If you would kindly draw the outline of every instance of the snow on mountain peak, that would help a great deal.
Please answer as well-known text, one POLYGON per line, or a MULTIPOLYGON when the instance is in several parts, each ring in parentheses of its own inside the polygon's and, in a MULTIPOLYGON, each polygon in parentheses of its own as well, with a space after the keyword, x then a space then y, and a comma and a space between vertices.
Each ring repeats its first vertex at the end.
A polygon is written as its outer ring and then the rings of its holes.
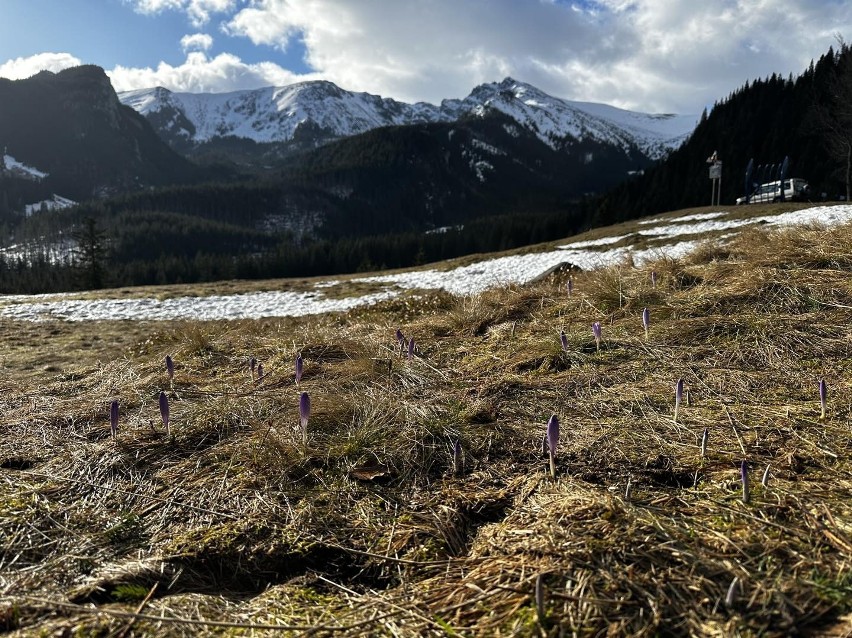
POLYGON ((158 117, 158 125, 198 143, 229 136, 251 139, 257 142, 286 142, 294 139, 300 126, 309 125, 329 139, 354 135, 382 126, 454 121, 465 115, 483 116, 493 111, 503 113, 553 147, 586 139, 617 145, 625 150, 637 148, 650 158, 658 158, 679 145, 693 130, 698 117, 636 113, 601 104, 568 101, 550 95, 531 85, 506 77, 501 82, 478 85, 465 99, 446 99, 438 106, 426 103, 409 104, 366 93, 349 92, 328 81, 307 81, 285 86, 216 94, 174 93, 161 87, 119 93, 120 101, 148 117, 158 117))

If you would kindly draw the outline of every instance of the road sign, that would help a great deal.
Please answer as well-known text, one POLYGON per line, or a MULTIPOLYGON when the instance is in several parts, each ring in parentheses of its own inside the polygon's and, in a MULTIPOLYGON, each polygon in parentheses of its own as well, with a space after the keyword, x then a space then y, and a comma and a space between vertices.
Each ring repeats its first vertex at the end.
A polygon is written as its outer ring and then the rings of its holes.
POLYGON ((709 179, 720 179, 722 172, 722 163, 718 161, 709 167, 709 179))

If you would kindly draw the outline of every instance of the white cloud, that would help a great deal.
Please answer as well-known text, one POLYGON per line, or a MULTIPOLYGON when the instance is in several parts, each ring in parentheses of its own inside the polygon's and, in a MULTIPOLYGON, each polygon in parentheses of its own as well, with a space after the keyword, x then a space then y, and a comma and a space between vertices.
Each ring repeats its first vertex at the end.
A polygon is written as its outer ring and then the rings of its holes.
POLYGON ((349 89, 364 90, 401 99, 437 101, 444 97, 463 96, 478 83, 497 80, 508 74, 562 97, 603 102, 650 111, 700 111, 704 104, 723 97, 746 81, 775 72, 797 74, 832 44, 834 32, 852 32, 852 3, 835 0, 775 0, 695 2, 684 0, 587 0, 579 2, 496 0, 394 0, 390 2, 354 2, 350 0, 255 0, 237 11, 225 26, 226 33, 284 49, 294 37, 301 37, 307 49, 307 62, 319 74, 349 89))
MULTIPOLYGON (((270 0, 122 0, 142 13, 181 12, 199 27, 214 19, 223 22, 216 46, 226 51, 236 37, 259 46, 269 62, 248 64, 232 53, 209 56, 212 37, 200 34, 188 35, 180 41, 188 56, 176 67, 164 62, 149 68, 116 67, 110 73, 117 88, 143 88, 159 84, 177 90, 224 91, 324 78, 345 88, 411 101, 463 97, 478 83, 497 81, 509 75, 563 98, 606 103, 649 112, 695 113, 749 81, 775 73, 797 75, 834 43, 834 33, 852 34, 852 2, 839 0, 717 0, 708 3, 689 0, 270 0), (274 61, 297 40, 306 47, 305 61, 314 73, 298 76, 274 61)), ((10 61, 0 68, 27 66, 24 61, 10 61)))
POLYGON ((232 11, 237 4, 236 0, 124 0, 131 2, 139 13, 148 14, 157 14, 167 10, 175 10, 185 12, 193 26, 202 27, 209 21, 213 13, 224 13, 232 11))
POLYGON ((116 91, 162 86, 175 91, 184 92, 222 92, 254 88, 265 86, 281 86, 307 79, 319 78, 298 76, 276 64, 269 62, 263 62, 256 64, 246 64, 234 55, 223 53, 211 58, 203 52, 194 51, 187 54, 186 60, 181 65, 173 66, 161 61, 156 69, 148 68, 130 68, 118 66, 107 72, 116 91))
POLYGON ((28 78, 44 70, 55 72, 71 67, 82 65, 81 60, 68 53, 52 53, 46 52, 27 57, 22 57, 11 59, 0 65, 0 77, 14 80, 28 78))
POLYGON ((182 37, 180 42, 182 49, 186 52, 191 50, 196 51, 207 51, 213 46, 213 39, 210 35, 202 33, 197 33, 195 34, 188 34, 182 37))

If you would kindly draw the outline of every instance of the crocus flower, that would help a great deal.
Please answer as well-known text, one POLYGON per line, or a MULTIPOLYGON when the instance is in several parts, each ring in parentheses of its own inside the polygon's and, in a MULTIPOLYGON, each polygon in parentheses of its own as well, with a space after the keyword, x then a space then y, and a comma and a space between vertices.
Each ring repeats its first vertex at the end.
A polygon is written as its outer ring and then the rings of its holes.
POLYGON ((826 417, 827 393, 827 387, 824 379, 820 379, 819 384, 819 392, 821 407, 821 420, 824 420, 826 417))
POLYGON ((592 329, 596 344, 596 350, 600 350, 601 332, 601 326, 600 322, 594 322, 592 325, 592 329))
POLYGON ((408 360, 412 360, 414 356, 415 344, 412 336, 408 341, 407 352, 407 356, 408 360))
POLYGON ((453 446, 453 463, 454 473, 457 475, 461 474, 463 466, 462 449, 459 439, 456 439, 453 446))
POLYGON ((570 277, 567 283, 567 292, 569 297, 572 296, 573 290, 573 281, 570 277))
POLYGON ((118 400, 112 400, 110 407, 110 413, 111 435, 114 439, 117 435, 118 430, 119 412, 119 404, 118 400))
POLYGON ((562 350, 567 352, 568 350, 568 342, 567 337, 563 329, 560 334, 560 338, 562 349, 562 350))
POLYGON ((298 353, 295 362, 295 381, 297 385, 300 381, 303 373, 303 361, 301 353, 298 353))
POLYGON ((559 437, 559 423, 557 415, 552 415, 549 420, 547 426, 547 441, 549 454, 551 477, 555 478, 555 458, 559 437))
POLYGON ((406 348, 406 338, 399 328, 397 327, 395 335, 398 343, 400 354, 404 352, 406 348))
POLYGON ((750 487, 749 482, 748 467, 747 463, 744 459, 741 463, 740 473, 741 471, 742 493, 742 497, 743 503, 749 503, 750 497, 750 487))
POLYGON ((701 442, 701 456, 703 459, 706 455, 708 441, 709 435, 709 431, 706 426, 703 431, 701 442))
POLYGON ((682 401, 683 395, 683 379, 679 378, 676 383, 675 390, 675 403, 674 416, 674 420, 676 423, 678 419, 679 409, 682 401))
POLYGON ((167 373, 169 377, 170 381, 173 381, 174 373, 174 364, 172 359, 170 355, 166 355, 165 360, 165 364, 167 373))
POLYGON ((301 392, 299 404, 300 422, 302 432, 303 442, 307 443, 307 427, 311 409, 311 403, 310 398, 307 392, 301 392))
POLYGON ((650 323, 650 313, 649 308, 645 307, 642 312, 642 319, 645 335, 646 340, 648 339, 648 335, 650 323))
POLYGON ((657 275, 656 271, 652 271, 651 274, 651 279, 652 287, 656 288, 657 282, 657 275))
POLYGON ((251 378, 254 379, 254 376, 257 364, 257 360, 254 356, 249 359, 249 363, 251 378))
POLYGON ((168 436, 170 434, 169 415, 169 403, 168 398, 165 392, 161 391, 159 395, 159 404, 162 420, 168 436))
POLYGON ((263 376, 264 376, 264 372, 262 364, 258 363, 257 366, 257 377, 258 381, 262 380, 263 376))

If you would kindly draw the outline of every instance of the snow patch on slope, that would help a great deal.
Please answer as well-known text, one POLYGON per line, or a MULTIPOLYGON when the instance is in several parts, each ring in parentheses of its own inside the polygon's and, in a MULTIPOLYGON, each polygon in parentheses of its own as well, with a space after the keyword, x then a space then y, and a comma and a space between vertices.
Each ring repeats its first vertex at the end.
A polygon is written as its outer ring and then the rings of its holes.
POLYGON ((46 178, 49 174, 17 160, 12 156, 8 154, 3 154, 3 165, 13 176, 22 177, 26 179, 39 180, 46 178))
POLYGON ((54 194, 51 199, 25 205, 25 215, 29 216, 44 209, 45 210, 60 210, 74 206, 78 203, 74 201, 54 194))
POLYGON ((738 228, 760 223, 778 227, 805 224, 833 225, 852 222, 852 205, 827 206, 737 220, 719 220, 720 215, 696 220, 696 224, 681 224, 682 233, 675 233, 677 219, 661 220, 665 225, 647 228, 648 233, 662 237, 657 246, 640 249, 630 245, 606 248, 612 244, 629 239, 629 235, 569 243, 554 250, 495 258, 445 271, 435 269, 359 278, 355 282, 382 284, 382 291, 356 297, 329 297, 323 291, 337 284, 337 280, 317 283, 309 292, 281 291, 205 297, 186 297, 167 299, 126 299, 76 300, 65 297, 21 296, 0 296, 0 316, 15 319, 36 321, 54 319, 73 321, 119 319, 140 320, 194 319, 205 320, 295 316, 344 311, 394 298, 406 290, 444 290, 461 295, 476 294, 492 287, 532 281, 554 266, 566 261, 587 270, 631 261, 637 265, 662 257, 684 257, 699 245, 699 240, 684 238, 695 233, 696 227, 717 230, 724 224, 726 228, 738 228))

